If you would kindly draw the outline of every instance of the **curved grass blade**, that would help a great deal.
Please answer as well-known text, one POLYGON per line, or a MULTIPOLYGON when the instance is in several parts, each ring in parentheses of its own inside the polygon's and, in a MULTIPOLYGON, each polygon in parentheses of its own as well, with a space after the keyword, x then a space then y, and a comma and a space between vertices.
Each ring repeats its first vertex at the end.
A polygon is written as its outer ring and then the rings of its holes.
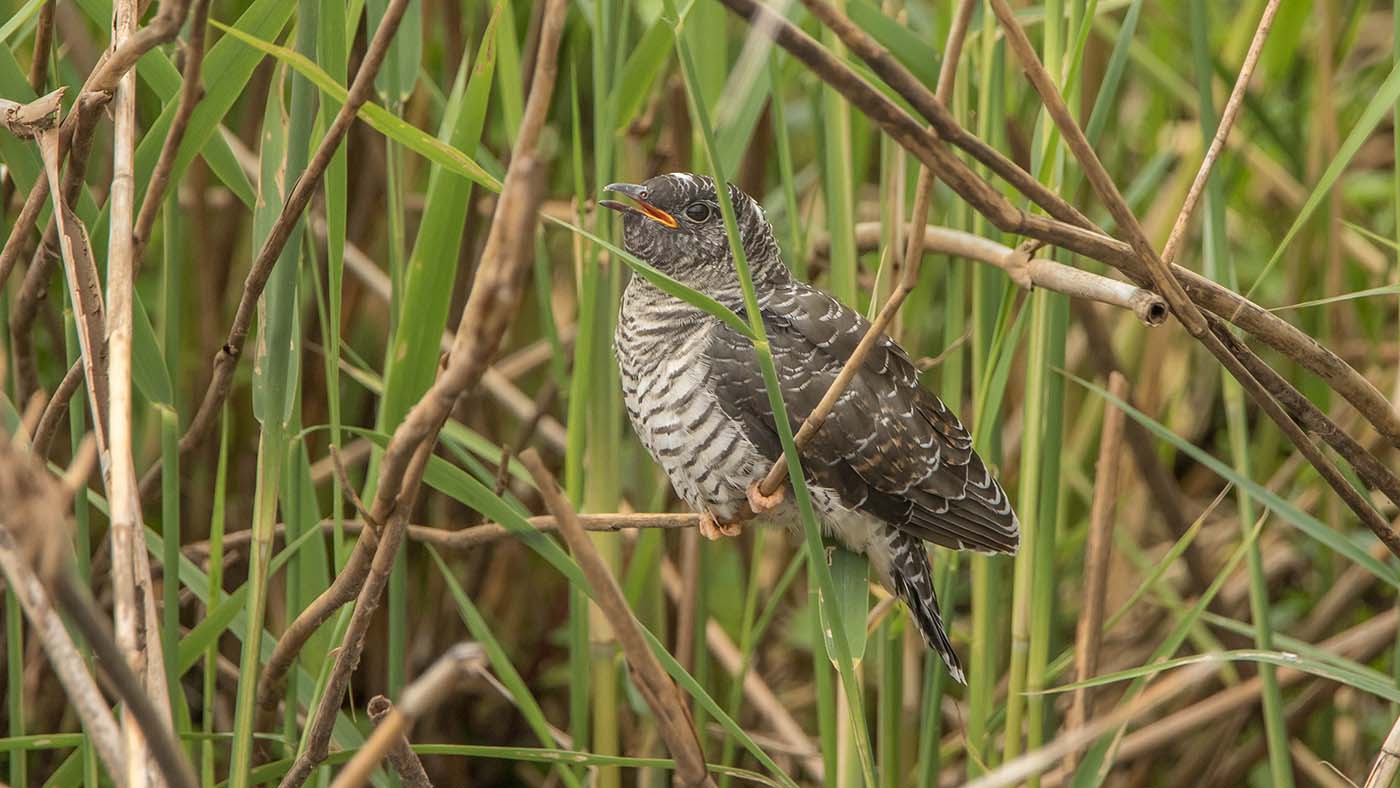
MULTIPOLYGON (((489 173, 467 154, 439 140, 394 115, 373 102, 366 102, 357 115, 374 129, 444 168, 497 192, 501 189, 500 181, 489 173)), ((296 52, 245 32, 211 20, 210 24, 250 47, 272 56, 285 63, 309 80, 331 100, 343 104, 348 96, 348 91, 311 60, 296 52)))
POLYGON ((1159 437, 1165 440, 1224 479, 1247 490, 1250 495, 1297 529, 1375 575, 1379 579, 1400 590, 1400 572, 1373 557, 1355 541, 1304 512, 1254 480, 1242 476, 1229 466, 1172 432, 1163 425, 1097 385, 1061 369, 1061 374, 1110 402, 1159 437))

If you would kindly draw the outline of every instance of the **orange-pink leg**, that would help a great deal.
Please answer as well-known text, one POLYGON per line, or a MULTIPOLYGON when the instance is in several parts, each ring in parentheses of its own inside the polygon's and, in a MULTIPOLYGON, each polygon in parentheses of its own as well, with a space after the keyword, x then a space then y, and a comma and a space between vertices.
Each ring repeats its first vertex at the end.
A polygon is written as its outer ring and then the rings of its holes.
POLYGON ((722 537, 731 537, 738 536, 742 530, 742 522, 724 523, 720 522, 713 513, 707 511, 700 514, 699 529, 701 534, 708 540, 715 541, 722 537))
POLYGON ((755 514, 761 514, 776 507, 783 501, 785 496, 784 487, 780 486, 772 495, 764 495, 760 489, 760 482, 756 482, 747 489, 747 497, 750 507, 755 514))

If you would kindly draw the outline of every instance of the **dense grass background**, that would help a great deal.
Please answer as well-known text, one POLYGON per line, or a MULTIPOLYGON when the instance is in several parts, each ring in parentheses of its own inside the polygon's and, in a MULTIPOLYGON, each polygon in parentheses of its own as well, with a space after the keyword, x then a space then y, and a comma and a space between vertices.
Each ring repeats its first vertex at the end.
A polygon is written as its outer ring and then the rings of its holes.
MULTIPOLYGON (((607 624, 557 540, 470 532, 488 521, 516 530, 545 509, 517 454, 536 447, 589 523, 626 526, 592 535, 637 617, 672 655, 706 756, 720 783, 953 786, 1069 735, 1070 682, 1088 578, 1102 570, 1106 624, 1088 713, 1118 720, 1075 759, 1050 758, 1038 785, 1341 785, 1363 781, 1400 705, 1396 562, 1178 322, 1147 328, 1128 311, 1017 287, 999 267, 930 253, 892 331, 927 370, 924 382, 960 413, 1017 504, 1028 539, 1015 559, 933 552, 942 602, 971 684, 958 687, 924 649, 903 610, 866 585, 863 563, 800 535, 749 527, 741 538, 709 543, 674 519, 603 516, 683 510, 625 423, 610 345, 618 298, 631 268, 611 246, 617 223, 592 205, 602 185, 674 170, 720 171, 763 202, 792 269, 873 316, 892 289, 919 170, 914 160, 836 92, 713 0, 569 1, 552 100, 537 151, 542 211, 526 293, 492 368, 453 411, 410 516, 411 529, 335 722, 331 764, 344 763, 372 730, 365 701, 380 692, 393 699, 456 641, 483 643, 488 666, 448 690, 409 735, 436 785, 664 785, 669 756, 607 624), (1112 442, 1104 456, 1120 464, 1107 565, 1085 560, 1105 416, 1124 404, 1106 396, 1108 366, 1126 375, 1140 455, 1112 442), (819 580, 833 591, 825 627, 816 603, 819 580)), ((365 523, 349 493, 374 501, 383 447, 428 387, 473 283, 527 103, 546 2, 413 0, 364 107, 272 272, 229 398, 207 440, 180 451, 255 258, 295 180, 321 141, 385 11, 386 0, 217 0, 209 4, 202 87, 135 285, 133 455, 137 474, 164 468, 143 504, 174 727, 205 784, 278 782, 297 753, 349 621, 348 607, 306 641, 271 725, 256 731, 252 691, 273 643, 341 569, 365 523), (277 536, 269 555, 249 562, 252 529, 277 536)), ((1393 399, 1400 379, 1396 238, 1400 228, 1397 14, 1386 2, 1283 2, 1238 118, 1175 261, 1248 296, 1334 350, 1393 399)), ((1016 14, 1157 249, 1166 242, 1267 3, 1049 0, 1016 14)), ((1012 56, 989 9, 976 2, 948 104, 960 122, 1110 230, 1112 226, 1012 56)), ((15 785, 111 784, 20 608, 11 578, 5 594, 2 778, 15 785)), ((28 429, 77 356, 76 323, 55 251, 31 256, 40 232, 29 231, 4 291, 4 420, 10 434, 28 429)), ((65 85, 67 107, 109 43, 111 0, 0 0, 0 97, 22 102, 65 85)), ((957 2, 845 0, 844 11, 932 90, 957 2)), ((138 206, 175 116, 193 23, 138 62, 134 169, 138 206)), ((73 567, 101 606, 114 603, 105 485, 97 474, 73 514, 73 567)), ((76 207, 106 272, 115 124, 102 116, 76 207)), ((1265 358, 1388 465, 1396 453, 1321 381, 1260 345, 1265 358)), ((0 132, 5 236, 41 171, 37 147, 0 132)), ((941 185, 934 189, 930 223, 1016 245, 941 185)), ((44 458, 61 473, 93 424, 82 385, 44 458)), ((842 57, 846 50, 796 3, 772 3, 842 57)), ((1059 262, 1110 274, 1101 263, 1046 249, 1059 262)))

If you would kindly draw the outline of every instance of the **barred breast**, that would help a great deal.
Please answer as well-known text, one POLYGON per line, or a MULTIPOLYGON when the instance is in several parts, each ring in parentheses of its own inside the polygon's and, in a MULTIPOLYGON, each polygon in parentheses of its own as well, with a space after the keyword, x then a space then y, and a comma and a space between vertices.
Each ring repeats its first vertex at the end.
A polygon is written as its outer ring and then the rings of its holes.
POLYGON ((679 496, 696 512, 710 510, 721 520, 732 519, 746 503, 745 492, 749 483, 766 471, 766 463, 735 421, 727 416, 715 396, 707 350, 717 319, 660 291, 645 281, 634 277, 624 293, 614 342, 625 405, 633 426, 644 446, 669 477, 679 496))

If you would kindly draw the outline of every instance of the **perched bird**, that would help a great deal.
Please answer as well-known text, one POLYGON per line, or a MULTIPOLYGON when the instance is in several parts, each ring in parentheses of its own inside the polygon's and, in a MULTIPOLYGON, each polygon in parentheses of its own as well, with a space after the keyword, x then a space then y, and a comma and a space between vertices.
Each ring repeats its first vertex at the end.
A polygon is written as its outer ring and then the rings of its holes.
MULTIPOLYGON (((971 435, 942 402, 922 387, 907 352, 883 335, 800 457, 813 502, 826 531, 849 550, 866 555, 880 582, 907 605, 927 645, 941 655, 953 677, 964 682, 960 662, 943 626, 924 543, 990 553, 1014 553, 1019 546, 1019 526, 1008 497, 972 448, 971 435)), ((687 504, 701 514, 701 530, 708 538, 735 534, 747 508, 771 521, 796 523, 796 507, 758 492, 758 483, 783 451, 752 341, 718 319, 633 275, 623 297, 614 341, 626 407, 637 434, 687 504)), ((731 185, 729 191, 793 430, 812 412, 870 325, 860 314, 823 292, 791 276, 763 211, 755 200, 731 185)), ((631 198, 633 205, 604 199, 598 204, 622 212, 625 250, 744 316, 742 292, 711 177, 673 172, 638 184, 611 184, 605 188, 631 198)))

